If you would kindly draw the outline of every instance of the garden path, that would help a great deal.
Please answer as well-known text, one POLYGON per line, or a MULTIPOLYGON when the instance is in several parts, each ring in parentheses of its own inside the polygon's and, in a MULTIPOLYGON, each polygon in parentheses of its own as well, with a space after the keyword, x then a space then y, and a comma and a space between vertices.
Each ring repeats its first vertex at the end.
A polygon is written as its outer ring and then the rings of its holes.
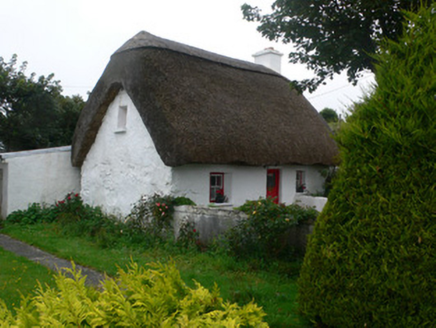
MULTIPOLYGON (((56 272, 56 271, 63 270, 67 268, 72 268, 72 263, 64 259, 61 259, 54 256, 35 247, 0 233, 0 247, 19 256, 25 257, 32 261, 40 264, 56 272)), ((86 276, 86 285, 99 286, 101 281, 103 281, 105 277, 104 275, 92 269, 77 265, 76 266, 77 269, 81 270, 83 276, 86 276)))

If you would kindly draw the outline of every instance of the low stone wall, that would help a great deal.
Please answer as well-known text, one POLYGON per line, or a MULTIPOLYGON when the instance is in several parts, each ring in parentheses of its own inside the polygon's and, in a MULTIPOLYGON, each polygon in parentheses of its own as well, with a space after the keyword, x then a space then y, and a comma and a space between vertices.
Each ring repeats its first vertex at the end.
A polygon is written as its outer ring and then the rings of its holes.
POLYGON ((327 202, 327 198, 325 197, 317 197, 301 194, 297 194, 294 199, 294 203, 310 207, 314 207, 318 212, 321 212, 327 202))
POLYGON ((179 206, 175 208, 174 217, 174 230, 177 239, 180 227, 184 220, 194 223, 196 229, 199 233, 201 243, 209 243, 221 234, 225 233, 228 229, 234 226, 239 220, 248 218, 246 214, 240 211, 234 210, 232 206, 209 207, 207 206, 179 206))
MULTIPOLYGON (((191 222, 195 225, 195 229, 199 232, 199 238, 201 242, 205 244, 209 243, 235 225, 240 220, 247 219, 247 215, 240 211, 236 210, 230 205, 228 206, 213 207, 203 206, 179 206, 175 208, 174 217, 174 229, 176 238, 178 237, 180 226, 185 221, 191 222)), ((314 225, 314 221, 308 222, 301 222, 290 230, 289 235, 289 244, 304 253, 306 247, 308 234, 312 233, 314 225)))

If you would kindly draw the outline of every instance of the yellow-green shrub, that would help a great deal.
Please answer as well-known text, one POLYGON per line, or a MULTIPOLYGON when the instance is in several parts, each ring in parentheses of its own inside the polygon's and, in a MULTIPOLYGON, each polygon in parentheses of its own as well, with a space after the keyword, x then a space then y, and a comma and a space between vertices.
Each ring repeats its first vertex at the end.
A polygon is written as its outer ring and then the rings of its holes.
POLYGON ((379 64, 376 73, 377 87, 372 96, 356 108, 346 124, 341 129, 338 139, 341 149, 341 164, 326 206, 318 219, 309 242, 299 281, 300 286, 298 299, 302 312, 314 321, 333 327, 434 327, 436 322, 436 102, 436 41, 436 4, 427 10, 422 9, 416 14, 406 13, 408 24, 405 28, 405 35, 397 42, 387 42, 377 57, 379 64))
POLYGON ((70 277, 62 273, 58 274, 56 278, 57 288, 39 287, 35 296, 24 299, 15 316, 0 301, 0 327, 123 327, 268 327, 263 321, 264 313, 261 308, 252 302, 243 307, 225 302, 220 298, 218 288, 209 291, 196 282, 196 288, 190 288, 186 286, 174 264, 165 265, 159 264, 151 265, 148 270, 133 263, 127 271, 120 270, 116 279, 106 278, 99 289, 86 286, 84 277, 74 268, 68 272, 70 277))

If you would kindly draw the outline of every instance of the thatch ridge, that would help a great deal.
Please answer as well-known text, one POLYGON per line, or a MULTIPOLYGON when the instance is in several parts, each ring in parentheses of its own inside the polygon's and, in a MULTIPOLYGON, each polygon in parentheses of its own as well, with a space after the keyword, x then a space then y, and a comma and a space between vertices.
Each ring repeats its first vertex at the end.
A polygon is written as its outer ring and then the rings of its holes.
POLYGON ((270 69, 262 65, 257 64, 217 54, 166 39, 155 36, 145 31, 141 31, 119 48, 112 56, 115 56, 128 51, 146 49, 164 49, 191 56, 217 63, 230 66, 236 68, 260 72, 267 74, 271 74, 286 79, 285 77, 270 69))
MULTIPOLYGON (((93 142, 110 103, 121 88, 125 89, 138 111, 155 144, 156 148, 164 163, 169 166, 176 166, 195 163, 210 164, 276 165, 293 164, 334 164, 337 149, 326 123, 306 99, 295 91, 291 91, 287 80, 277 73, 254 64, 235 61, 232 65, 232 59, 214 54, 204 55, 205 51, 198 49, 195 54, 164 47, 137 45, 124 47, 130 40, 114 54, 91 95, 79 119, 73 141, 72 160, 74 166, 81 166, 93 142)), ((174 48, 172 40, 170 45, 174 48)))

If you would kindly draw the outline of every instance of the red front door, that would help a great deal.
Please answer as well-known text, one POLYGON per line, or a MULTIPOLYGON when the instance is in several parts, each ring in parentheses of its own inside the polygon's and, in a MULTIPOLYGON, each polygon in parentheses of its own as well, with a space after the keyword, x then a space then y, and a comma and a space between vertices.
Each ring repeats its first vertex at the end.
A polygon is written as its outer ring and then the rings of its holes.
POLYGON ((268 169, 267 172, 267 198, 274 198, 274 203, 279 203, 279 191, 280 171, 277 169, 268 169))

